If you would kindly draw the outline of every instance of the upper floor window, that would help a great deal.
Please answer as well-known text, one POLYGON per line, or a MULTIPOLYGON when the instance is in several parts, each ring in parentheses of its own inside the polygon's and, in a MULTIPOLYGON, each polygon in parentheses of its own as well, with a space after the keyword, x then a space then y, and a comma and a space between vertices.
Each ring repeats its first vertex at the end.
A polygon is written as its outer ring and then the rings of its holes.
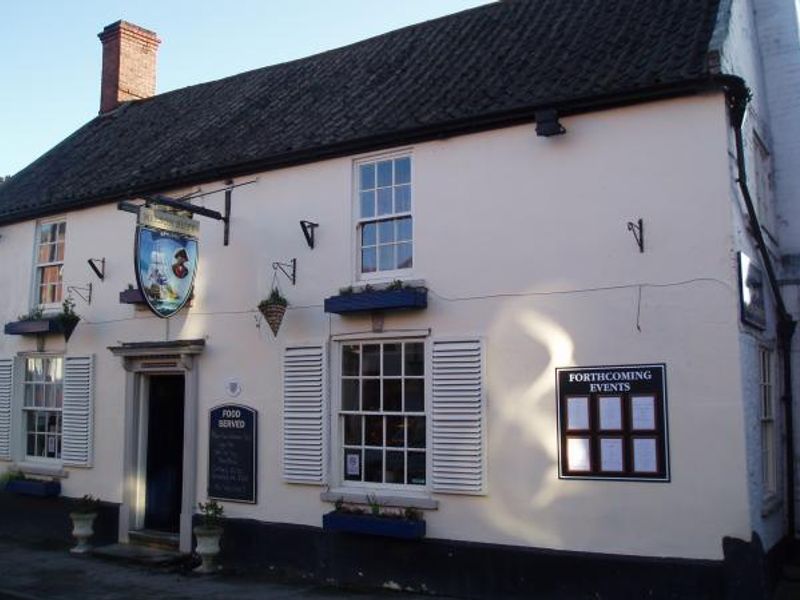
POLYGON ((358 191, 359 272, 363 275, 378 274, 384 275, 398 270, 409 269, 413 266, 412 189, 411 156, 397 157, 359 163, 357 167, 358 191))
POLYGON ((63 296, 63 283, 62 274, 64 259, 66 222, 62 220, 41 223, 38 228, 36 242, 35 289, 35 304, 41 306, 56 305, 62 302, 63 296))

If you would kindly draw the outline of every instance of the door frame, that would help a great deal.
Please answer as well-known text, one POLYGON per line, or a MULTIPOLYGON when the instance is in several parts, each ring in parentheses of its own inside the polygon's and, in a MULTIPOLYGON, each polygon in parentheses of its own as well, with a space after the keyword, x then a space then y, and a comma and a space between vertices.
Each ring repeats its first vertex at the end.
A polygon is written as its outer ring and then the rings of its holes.
POLYGON ((180 552, 189 553, 192 549, 192 520, 196 504, 198 409, 198 371, 196 358, 205 349, 205 339, 168 342, 152 342, 123 344, 118 347, 109 348, 113 354, 122 358, 126 373, 125 396, 125 417, 123 459, 123 492, 119 515, 119 542, 129 543, 129 531, 142 528, 144 521, 146 473, 147 427, 147 408, 149 400, 149 376, 154 375, 184 375, 183 470, 179 546, 180 552))

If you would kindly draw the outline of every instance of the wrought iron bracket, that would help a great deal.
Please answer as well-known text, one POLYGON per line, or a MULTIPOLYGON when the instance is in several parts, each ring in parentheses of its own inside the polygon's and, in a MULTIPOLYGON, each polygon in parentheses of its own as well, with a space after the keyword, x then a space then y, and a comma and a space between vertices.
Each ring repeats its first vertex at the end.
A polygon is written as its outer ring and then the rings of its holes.
POLYGON ((68 286, 67 289, 68 294, 74 293, 89 305, 91 305, 93 286, 91 282, 84 286, 68 286))
POLYGON ((300 220, 300 226, 301 228, 309 248, 313 249, 315 245, 315 229, 320 225, 317 223, 305 220, 300 220))
POLYGON ((643 219, 640 217, 636 223, 630 221, 627 223, 627 227, 628 231, 631 231, 639 248, 641 254, 644 252, 644 236, 643 219))
POLYGON ((97 276, 102 282, 105 277, 105 265, 106 261, 105 258, 98 259, 90 258, 87 262, 92 270, 97 276))
POLYGON ((289 263, 275 262, 272 263, 273 271, 277 272, 279 270, 291 281, 292 285, 296 285, 296 269, 297 259, 293 258, 289 263))

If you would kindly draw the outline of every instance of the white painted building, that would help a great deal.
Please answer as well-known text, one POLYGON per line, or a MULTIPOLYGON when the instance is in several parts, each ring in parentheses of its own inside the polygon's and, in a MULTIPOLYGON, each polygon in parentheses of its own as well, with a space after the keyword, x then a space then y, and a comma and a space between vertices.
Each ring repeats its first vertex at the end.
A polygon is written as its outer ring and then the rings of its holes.
MULTIPOLYGON (((500 567, 477 569, 474 577, 516 594, 530 589, 703 594, 729 597, 763 589, 767 577, 754 571, 735 589, 721 578, 723 568, 739 569, 745 556, 777 555, 789 532, 778 308, 752 226, 756 218, 779 278, 793 247, 792 114, 785 109, 793 94, 775 83, 800 55, 782 45, 761 5, 786 9, 792 2, 712 2, 640 3, 641 15, 626 20, 597 4, 581 14, 561 3, 507 2, 481 7, 309 59, 115 106, 0 188, 0 315, 12 329, 0 337, 0 468, 59 480, 63 497, 92 494, 119 506, 119 541, 156 522, 179 533, 181 551, 191 550, 191 516, 209 494, 209 411, 222 404, 240 404, 258 411, 255 503, 224 502, 230 557, 246 547, 254 564, 288 564, 343 581, 398 582, 402 587, 491 596, 491 589, 464 576, 473 552, 495 552, 500 567), (133 256, 136 216, 116 206, 160 194, 222 213, 230 191, 230 245, 223 245, 223 223, 199 216, 199 260, 191 304, 169 318, 159 318, 144 306, 120 302, 120 292, 137 285, 133 256), (391 543, 319 530, 338 499, 359 507, 377 501, 385 510, 417 508, 427 524, 424 541, 391 543), (366 285, 380 289, 398 280, 424 295, 425 308, 338 314, 325 299, 357 304, 366 285), (52 312, 71 291, 81 320, 68 342, 59 334, 11 335, 25 326, 16 318, 40 306, 52 312), (740 252, 763 268, 764 326, 742 322, 740 252), (275 337, 255 308, 277 283, 290 305, 275 337), (746 87, 754 93, 741 129, 753 211, 738 186, 737 124, 746 87), (626 384, 557 394, 557 368, 572 380, 626 384), (551 24, 535 20, 538 13, 567 18, 559 40, 528 42, 551 24), (352 98, 393 78, 408 86, 389 100, 352 98), (629 565, 627 582, 603 571, 603 564, 629 565), (562 135, 539 135, 550 116, 566 130, 562 135), (268 541, 283 534, 294 540, 285 554, 268 541), (563 577, 564 568, 591 571, 580 583, 563 577), (576 33, 590 19, 597 37, 583 41, 576 33), (298 224, 316 222, 312 249, 298 224), (102 281, 86 264, 104 260, 102 281)), ((111 29, 125 42, 155 45, 154 34, 122 23, 111 29)), ((797 312, 797 296, 787 296, 788 311, 797 312)), ((118 82, 104 71, 104 87, 118 82)))

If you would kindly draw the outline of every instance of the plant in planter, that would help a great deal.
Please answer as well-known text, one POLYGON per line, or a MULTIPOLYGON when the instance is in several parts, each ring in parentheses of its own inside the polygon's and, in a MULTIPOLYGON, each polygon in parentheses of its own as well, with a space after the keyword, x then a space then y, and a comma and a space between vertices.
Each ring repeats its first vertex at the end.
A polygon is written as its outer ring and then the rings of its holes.
POLYGON ((259 303, 258 308, 269 325, 274 335, 277 336, 281 324, 289 302, 285 299, 276 286, 271 291, 270 296, 259 303))
POLYGON ((369 510, 345 505, 342 499, 335 502, 335 510, 323 515, 323 529, 336 532, 363 534, 406 539, 419 539, 425 536, 426 524, 417 510, 413 508, 407 508, 403 511, 383 509, 374 495, 367 495, 369 510))
POLYGON ((219 568, 216 563, 216 558, 220 550, 220 541, 223 531, 221 524, 224 508, 214 500, 210 500, 205 503, 198 503, 198 507, 202 516, 202 523, 194 527, 194 533, 197 539, 196 552, 202 559, 201 565, 194 570, 199 573, 215 573, 219 568))
POLYGON ((26 321, 35 321, 40 320, 44 318, 42 309, 37 307, 38 308, 32 308, 27 314, 19 315, 17 319, 19 321, 25 322, 26 321))
POLYGON ((89 538, 93 535, 93 524, 97 516, 97 512, 101 503, 99 499, 91 495, 84 495, 78 502, 75 508, 70 514, 73 525, 72 535, 77 539, 77 545, 70 550, 72 553, 81 554, 88 552, 91 548, 88 542, 89 538))
POLYGON ((58 314, 56 318, 60 326, 66 342, 68 341, 81 318, 74 312, 75 302, 71 297, 67 297, 62 304, 62 312, 58 314))

